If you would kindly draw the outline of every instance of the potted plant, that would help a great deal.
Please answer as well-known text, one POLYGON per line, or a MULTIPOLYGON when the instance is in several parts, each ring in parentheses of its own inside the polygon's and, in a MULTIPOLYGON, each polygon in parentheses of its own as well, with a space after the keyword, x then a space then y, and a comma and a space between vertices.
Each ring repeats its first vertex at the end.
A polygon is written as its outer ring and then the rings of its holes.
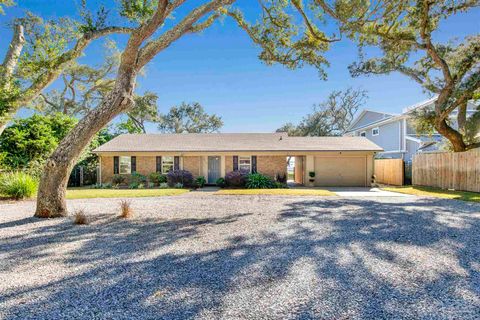
POLYGON ((309 180, 312 184, 315 180, 315 173, 314 171, 310 171, 309 174, 309 180))

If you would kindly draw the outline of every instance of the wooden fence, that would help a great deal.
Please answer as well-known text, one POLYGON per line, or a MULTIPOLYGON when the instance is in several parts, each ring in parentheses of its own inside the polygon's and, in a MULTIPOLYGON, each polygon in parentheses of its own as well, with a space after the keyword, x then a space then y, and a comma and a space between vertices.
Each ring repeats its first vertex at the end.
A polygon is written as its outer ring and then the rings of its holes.
POLYGON ((392 185, 396 185, 400 186, 404 184, 404 161, 401 159, 375 159, 374 164, 374 171, 377 183, 392 185))
POLYGON ((480 149, 471 150, 471 151, 456 153, 426 153, 416 155, 413 160, 412 179, 412 183, 415 185, 436 187, 444 189, 451 189, 467 191, 480 192, 480 149))

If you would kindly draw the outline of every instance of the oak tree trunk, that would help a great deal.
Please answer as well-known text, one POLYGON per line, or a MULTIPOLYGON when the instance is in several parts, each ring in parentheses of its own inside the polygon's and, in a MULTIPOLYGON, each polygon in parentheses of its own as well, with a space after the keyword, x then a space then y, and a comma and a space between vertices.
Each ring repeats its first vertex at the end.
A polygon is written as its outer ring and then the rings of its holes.
POLYGON ((463 139, 463 138, 462 134, 450 127, 444 119, 435 122, 435 127, 438 132, 449 140, 453 147, 454 152, 461 152, 466 151, 466 145, 463 139))
POLYGON ((95 134, 111 121, 115 116, 131 107, 133 100, 132 98, 136 79, 136 70, 134 66, 127 63, 120 65, 117 77, 115 87, 102 102, 100 106, 90 111, 60 143, 57 148, 47 161, 41 179, 37 199, 36 217, 47 218, 61 217, 67 215, 67 210, 65 196, 68 179, 75 164, 84 149, 88 146, 95 134))

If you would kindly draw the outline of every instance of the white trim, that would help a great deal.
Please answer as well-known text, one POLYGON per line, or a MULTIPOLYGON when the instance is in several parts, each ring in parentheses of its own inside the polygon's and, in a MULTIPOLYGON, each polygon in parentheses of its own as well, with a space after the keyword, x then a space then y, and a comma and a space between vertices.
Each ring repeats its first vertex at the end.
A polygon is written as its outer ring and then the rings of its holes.
POLYGON ((421 140, 407 135, 406 137, 405 135, 405 140, 407 140, 407 139, 411 141, 419 143, 419 144, 423 142, 421 140))
POLYGON ((380 134, 379 129, 379 127, 375 127, 371 129, 372 131, 372 136, 378 136, 380 134), (376 129, 377 133, 374 132, 376 129))
POLYGON ((249 172, 252 173, 252 158, 251 154, 250 156, 243 156, 239 155, 238 158, 238 169, 240 172, 240 158, 248 158, 250 159, 250 163, 249 166, 250 167, 249 172))

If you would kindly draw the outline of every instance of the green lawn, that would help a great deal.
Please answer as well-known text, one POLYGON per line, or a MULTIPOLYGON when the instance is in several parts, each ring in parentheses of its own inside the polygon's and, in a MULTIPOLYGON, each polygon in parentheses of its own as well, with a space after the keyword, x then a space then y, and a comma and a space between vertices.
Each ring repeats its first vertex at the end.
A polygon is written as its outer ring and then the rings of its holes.
POLYGON ((336 194, 327 190, 319 189, 223 189, 216 192, 217 195, 278 195, 301 196, 335 196, 336 194))
POLYGON ((408 194, 420 196, 429 196, 441 198, 452 199, 467 201, 480 202, 480 193, 461 191, 456 191, 444 190, 436 188, 429 187, 415 186, 405 186, 401 187, 386 187, 380 188, 383 190, 408 194))
POLYGON ((67 199, 97 198, 112 198, 135 197, 149 197, 170 196, 184 194, 190 191, 186 189, 95 189, 80 188, 76 189, 67 189, 67 199))

